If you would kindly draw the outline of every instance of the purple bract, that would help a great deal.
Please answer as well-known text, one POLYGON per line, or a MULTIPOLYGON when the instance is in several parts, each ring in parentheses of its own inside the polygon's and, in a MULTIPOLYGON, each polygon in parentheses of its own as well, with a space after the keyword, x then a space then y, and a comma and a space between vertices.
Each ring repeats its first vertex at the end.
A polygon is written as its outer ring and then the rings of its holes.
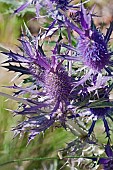
MULTIPOLYGON (((73 15, 72 16, 73 20, 68 18, 69 17, 65 16, 67 20, 66 21, 65 23, 73 30, 77 32, 79 35, 77 42, 77 48, 76 46, 77 55, 77 59, 75 57, 75 62, 76 60, 82 61, 82 63, 90 69, 91 69, 97 72, 101 72, 103 68, 109 64, 111 53, 108 49, 108 42, 110 38, 113 28, 113 22, 111 22, 110 26, 107 31, 105 36, 98 30, 94 24, 93 20, 92 16, 93 17, 92 11, 88 12, 84 7, 82 3, 81 2, 81 7, 79 12, 78 10, 75 14, 75 19, 73 15), (77 26, 78 23, 80 27, 77 26)), ((72 60, 74 60, 73 57, 72 60)))
MULTIPOLYGON (((110 138, 110 129, 109 125, 107 121, 107 117, 111 119, 113 121, 112 117, 111 116, 111 109, 109 103, 110 105, 109 94, 107 91, 108 86, 105 87, 100 89, 101 90, 97 93, 99 94, 98 97, 100 102, 101 100, 105 102, 104 104, 99 107, 97 102, 96 104, 95 102, 95 107, 93 106, 92 105, 94 101, 92 99, 92 101, 87 109, 80 113, 80 116, 85 117, 85 116, 87 117, 88 116, 90 121, 91 119, 92 121, 92 123, 88 131, 88 135, 89 137, 92 133, 94 129, 95 125, 97 121, 97 120, 101 119, 103 121, 105 130, 106 136, 108 139, 109 142, 110 138), (106 108, 104 105, 105 103, 107 106, 106 108)), ((112 103, 111 104, 112 106, 112 103)), ((79 114, 78 115, 79 117, 79 114)))
POLYGON ((70 99, 73 81, 73 79, 72 78, 68 76, 68 72, 65 69, 63 65, 63 60, 58 60, 54 55, 50 58, 46 56, 45 55, 43 51, 41 46, 36 47, 35 37, 32 41, 32 43, 29 41, 24 37, 23 36, 21 40, 23 51, 24 51, 23 55, 18 54, 14 53, 11 51, 8 53, 3 53, 9 56, 9 60, 5 63, 10 63, 9 66, 5 66, 10 70, 19 72, 22 74, 28 74, 32 79, 30 86, 24 87, 19 87, 15 85, 8 88, 13 88, 18 90, 19 91, 15 93, 16 95, 29 94, 29 99, 23 99, 27 101, 25 102, 27 103, 24 102, 21 109, 21 111, 14 111, 17 115, 21 114, 22 115, 29 115, 30 117, 26 120, 19 124, 18 125, 14 130, 16 134, 22 133, 28 130, 30 134, 29 139, 29 140, 33 139, 36 135, 37 134, 43 131, 44 131, 52 125, 55 121, 59 121, 61 125, 65 126, 66 116, 67 118, 66 112, 68 111, 68 107, 70 104, 70 99), (12 65, 12 63, 19 63, 20 65, 21 66, 12 65), (37 89, 39 86, 39 90, 37 89))

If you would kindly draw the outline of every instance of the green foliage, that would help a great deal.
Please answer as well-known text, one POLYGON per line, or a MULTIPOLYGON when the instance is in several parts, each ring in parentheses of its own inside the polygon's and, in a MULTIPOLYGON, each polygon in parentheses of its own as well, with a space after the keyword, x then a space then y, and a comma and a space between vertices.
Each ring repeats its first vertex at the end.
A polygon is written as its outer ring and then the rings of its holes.
POLYGON ((19 30, 20 30, 21 20, 20 22, 19 18, 11 17, 7 15, 0 15, 0 23, 1 21, 0 28, 0 42, 2 43, 6 43, 7 45, 10 44, 14 43, 18 40, 16 40, 20 33, 19 30))

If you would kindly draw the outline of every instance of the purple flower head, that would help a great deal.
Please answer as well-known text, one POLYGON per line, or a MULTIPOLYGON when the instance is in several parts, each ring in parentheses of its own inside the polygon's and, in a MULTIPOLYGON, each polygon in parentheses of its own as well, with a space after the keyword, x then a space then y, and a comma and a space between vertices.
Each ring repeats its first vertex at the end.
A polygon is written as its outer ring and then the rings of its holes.
POLYGON ((100 158, 98 162, 98 164, 104 165, 103 166, 103 170, 112 170, 113 168, 113 152, 110 145, 109 144, 105 146, 105 152, 108 158, 100 158))
POLYGON ((62 101, 66 102, 69 96, 70 92, 72 88, 71 85, 71 81, 70 77, 69 77, 67 72, 62 68, 60 68, 57 70, 46 71, 44 77, 45 75, 45 81, 44 79, 46 91, 49 96, 53 99, 58 101, 62 101))
POLYGON ((88 12, 84 7, 82 3, 79 12, 78 10, 76 14, 75 23, 74 21, 67 18, 66 24, 72 28, 72 30, 76 31, 79 35, 76 48, 77 54, 79 58, 79 61, 83 61, 81 62, 90 69, 91 69, 97 72, 101 72, 102 69, 106 67, 109 63, 111 53, 108 49, 108 42, 113 29, 113 21, 110 25, 110 26, 107 31, 105 36, 98 30, 94 24, 92 15, 93 17, 92 11, 88 12), (78 22, 79 24, 79 26, 77 26, 77 24, 78 22), (77 19, 77 23, 76 22, 77 19))
MULTIPOLYGON (((26 131, 30 132, 29 140, 33 139, 36 135, 37 134, 43 131, 44 131, 52 125, 55 121, 60 121, 61 125, 65 126, 66 117, 67 117, 66 113, 70 104, 70 98, 72 87, 73 80, 72 78, 68 76, 68 73, 63 66, 63 60, 59 60, 54 56, 56 55, 51 56, 50 58, 45 55, 41 46, 37 46, 36 39, 32 39, 32 41, 30 41, 24 37, 19 41, 22 43, 23 55, 18 54, 11 51, 8 53, 3 53, 9 56, 9 60, 5 63, 9 63, 9 66, 5 66, 11 71, 20 72, 21 75, 26 74, 30 76, 31 78, 31 82, 30 86, 24 87, 19 87, 15 85, 9 88, 17 89, 19 91, 15 92, 15 95, 18 96, 24 94, 29 94, 29 99, 19 100, 23 102, 22 106, 21 111, 14 111, 17 115, 21 114, 22 115, 29 115, 27 119, 19 124, 18 125, 14 130, 16 134, 21 134, 26 131), (19 66, 13 64, 18 62, 19 66)), ((14 99, 18 100, 17 96, 14 99)))
MULTIPOLYGON (((62 44, 63 47, 67 48, 68 52, 72 49, 73 52, 71 56, 63 57, 67 60, 71 61, 70 60, 80 63, 81 61, 84 66, 82 70, 78 69, 79 72, 84 71, 85 75, 82 76, 84 77, 78 77, 78 81, 75 84, 74 89, 78 86, 85 83, 86 81, 90 79, 93 86, 92 89, 100 88, 102 84, 103 87, 113 73, 111 72, 110 67, 111 63, 112 65, 112 60, 111 55, 113 55, 113 52, 111 52, 108 46, 108 43, 113 30, 113 22, 111 22, 109 27, 107 30, 106 35, 103 35, 103 33, 97 29, 95 25, 94 26, 92 10, 90 12, 84 8, 83 3, 81 3, 80 9, 76 12, 74 16, 72 14, 69 18, 63 11, 62 14, 63 14, 65 18, 65 22, 64 24, 69 27, 74 31, 78 33, 77 44, 76 48, 71 45, 62 44), (103 72, 110 76, 109 77, 109 78, 107 76, 103 76, 103 72)), ((89 91, 91 92, 91 88, 89 87, 88 86, 89 91)))
POLYGON ((104 68, 105 68, 106 65, 108 65, 110 57, 110 55, 107 49, 107 46, 104 40, 104 38, 101 33, 99 33, 96 29, 94 32, 93 30, 91 37, 79 37, 77 46, 77 50, 78 54, 81 58, 82 55, 82 62, 87 66, 95 71, 99 72, 104 68))

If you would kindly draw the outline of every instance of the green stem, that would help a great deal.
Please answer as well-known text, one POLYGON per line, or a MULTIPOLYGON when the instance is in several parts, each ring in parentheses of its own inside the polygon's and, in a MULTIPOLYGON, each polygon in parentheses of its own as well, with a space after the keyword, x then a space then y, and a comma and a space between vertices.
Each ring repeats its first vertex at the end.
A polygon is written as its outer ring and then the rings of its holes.
POLYGON ((39 157, 30 158, 26 158, 20 159, 10 160, 1 164, 0 165, 1 166, 2 166, 13 163, 27 161, 34 161, 47 160, 62 160, 68 158, 74 158, 78 159, 79 158, 90 159, 94 159, 94 158, 98 159, 100 157, 92 157, 78 156, 66 156, 61 159, 58 157, 47 157, 39 158, 41 157, 37 158, 39 157))

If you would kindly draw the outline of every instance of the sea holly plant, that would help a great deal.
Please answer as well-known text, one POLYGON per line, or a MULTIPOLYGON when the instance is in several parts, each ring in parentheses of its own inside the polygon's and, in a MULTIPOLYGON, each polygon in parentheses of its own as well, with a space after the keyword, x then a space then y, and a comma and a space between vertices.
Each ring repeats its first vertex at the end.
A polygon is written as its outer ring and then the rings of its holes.
POLYGON ((43 51, 41 46, 37 45, 35 38, 33 39, 32 40, 33 44, 32 44, 28 41, 22 37, 21 41, 23 50, 25 55, 16 54, 11 51, 8 53, 3 53, 8 55, 10 64, 10 65, 5 67, 9 69, 10 70, 17 71, 21 73, 22 75, 24 74, 28 74, 32 76, 32 83, 24 89, 15 85, 9 88, 19 89, 18 95, 24 94, 26 93, 30 93, 30 97, 31 98, 27 99, 30 105, 29 106, 24 104, 23 106, 23 110, 21 112, 15 111, 16 114, 20 114, 25 115, 29 114, 38 115, 34 117, 29 116, 31 117, 30 118, 17 126, 16 131, 18 133, 23 133, 24 130, 32 127, 32 130, 30 130, 30 136, 29 138, 31 139, 37 134, 43 131, 44 131, 52 125, 55 121, 59 120, 63 126, 65 126, 65 122, 70 105, 71 92, 73 85, 73 78, 68 76, 68 72, 66 70, 63 65, 63 59, 59 62, 57 58, 53 55, 49 58, 45 55, 43 51), (14 66, 11 64, 15 62, 19 62, 20 66, 14 66), (25 64, 26 62, 26 67, 24 68, 21 64, 25 64), (47 113, 49 114, 46 114, 46 110, 48 110, 47 113), (35 95, 35 98, 33 98, 33 95, 35 95))
POLYGON ((16 53, 12 51, 3 51, 2 53, 6 55, 9 58, 1 65, 10 71, 13 71, 19 73, 19 77, 22 76, 23 80, 21 85, 14 84, 13 86, 8 86, 5 88, 11 88, 15 90, 13 96, 0 92, 0 95, 6 96, 20 103, 18 109, 13 111, 13 115, 21 115, 26 118, 13 129, 15 136, 19 135, 21 136, 27 132, 28 134, 28 142, 29 142, 42 132, 45 133, 49 128, 54 127, 60 128, 62 127, 66 130, 75 135, 75 140, 67 144, 67 147, 62 151, 63 155, 65 151, 68 156, 76 156, 80 159, 74 160, 74 164, 72 163, 74 167, 80 169, 80 164, 84 164, 82 157, 89 159, 90 161, 89 165, 92 165, 93 160, 93 165, 90 169, 95 167, 96 170, 101 163, 105 170, 108 170, 109 163, 112 168, 112 156, 113 156, 111 147, 112 141, 112 124, 113 104, 111 94, 113 88, 112 57, 113 53, 111 50, 109 42, 113 29, 113 20, 110 24, 105 35, 98 29, 94 23, 94 17, 96 17, 93 11, 94 9, 90 11, 83 5, 88 1, 73 5, 71 0, 44 0, 46 1, 29 0, 22 4, 19 8, 14 11, 14 14, 19 13, 32 4, 35 4, 37 19, 44 19, 40 15, 40 9, 44 7, 48 17, 52 18, 52 22, 46 29, 46 33, 40 30, 36 36, 32 35, 28 27, 24 24, 25 27, 19 40, 21 44, 19 48, 20 52, 16 53), (94 130, 97 121, 103 120, 103 125, 102 132, 105 132, 105 139, 103 143, 99 141, 94 130), (51 43, 51 38, 55 38, 54 43, 50 50, 45 49, 44 43, 48 41, 49 46, 51 43), (97 148, 107 154, 108 158, 99 158, 103 153, 96 152, 97 148), (78 37, 76 38, 73 33, 77 33, 78 37), (85 157, 85 150, 88 151, 85 157))
MULTIPOLYGON (((88 74, 87 74, 75 85, 77 86, 83 83, 93 74, 93 78, 98 80, 95 80, 95 85, 100 85, 99 80, 101 78, 102 74, 102 70, 105 69, 107 75, 110 76, 111 74, 110 68, 109 68, 112 63, 112 59, 111 57, 113 53, 110 49, 108 43, 110 39, 111 33, 112 35, 113 26, 113 22, 111 22, 109 27, 107 30, 105 35, 95 26, 93 18, 95 16, 93 13, 93 8, 90 12, 85 9, 83 4, 81 4, 81 6, 79 10, 77 10, 76 15, 74 14, 69 17, 62 11, 60 9, 61 13, 66 17, 65 21, 66 20, 65 24, 69 26, 72 30, 78 33, 79 35, 77 39, 77 46, 75 47, 63 44, 63 46, 74 51, 76 51, 76 54, 73 54, 73 58, 72 56, 70 57, 69 58, 70 61, 71 59, 75 61, 80 61, 86 68, 84 69, 88 68, 88 74), (98 73, 98 77, 97 75, 98 73)), ((68 57, 65 58, 68 59, 68 57)))
MULTIPOLYGON (((107 136, 109 142, 110 138, 110 128, 106 119, 108 117, 113 121, 111 114, 112 112, 112 104, 113 104, 111 101, 110 103, 109 94, 109 89, 108 91, 109 87, 107 86, 103 87, 105 88, 99 88, 97 94, 94 90, 92 98, 90 98, 90 100, 88 104, 86 102, 86 107, 85 107, 83 112, 80 112, 80 116, 88 116, 90 120, 91 119, 92 119, 92 123, 88 131, 88 136, 90 136, 93 131, 95 124, 99 118, 100 119, 103 121, 105 130, 104 130, 106 134, 106 138, 107 136)), ((79 116, 79 113, 78 114, 79 116)))

